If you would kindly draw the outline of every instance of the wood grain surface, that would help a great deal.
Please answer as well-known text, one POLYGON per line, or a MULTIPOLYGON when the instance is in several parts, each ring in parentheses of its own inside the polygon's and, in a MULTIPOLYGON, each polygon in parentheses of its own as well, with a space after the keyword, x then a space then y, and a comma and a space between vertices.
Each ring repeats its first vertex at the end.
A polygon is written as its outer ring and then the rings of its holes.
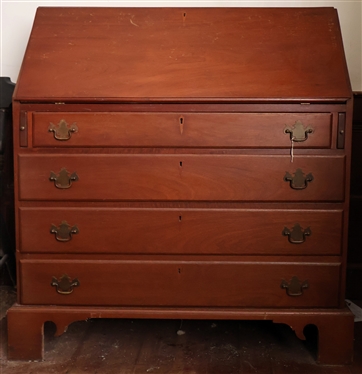
POLYGON ((54 8, 38 8, 35 20, 37 26, 33 29, 23 63, 15 96, 16 100, 41 101, 137 101, 141 100, 164 101, 200 101, 204 100, 243 101, 257 98, 270 100, 289 99, 304 99, 308 100, 346 98, 350 97, 350 88, 336 9, 329 8, 224 8, 221 15, 218 8, 86 8, 54 8))

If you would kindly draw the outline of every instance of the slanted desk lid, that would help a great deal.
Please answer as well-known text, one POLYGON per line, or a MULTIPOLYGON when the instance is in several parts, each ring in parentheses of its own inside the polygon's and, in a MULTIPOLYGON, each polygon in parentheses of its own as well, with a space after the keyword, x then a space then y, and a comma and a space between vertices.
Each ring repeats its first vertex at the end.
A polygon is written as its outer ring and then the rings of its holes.
POLYGON ((16 89, 15 100, 42 101, 88 102, 107 101, 111 102, 170 101, 180 102, 219 101, 235 102, 249 100, 330 100, 351 98, 351 89, 345 59, 337 13, 333 8, 100 8, 62 8, 53 7, 38 9, 16 89))

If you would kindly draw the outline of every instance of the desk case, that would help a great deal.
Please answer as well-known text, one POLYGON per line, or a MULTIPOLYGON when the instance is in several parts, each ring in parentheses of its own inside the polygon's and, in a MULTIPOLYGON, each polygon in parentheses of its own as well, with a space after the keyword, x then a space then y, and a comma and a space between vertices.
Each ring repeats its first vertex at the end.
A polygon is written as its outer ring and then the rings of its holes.
POLYGON ((91 318, 265 319, 290 325, 302 340, 306 325, 316 325, 319 332, 319 362, 346 364, 352 360, 353 318, 344 303, 348 217, 352 97, 336 9, 330 8, 188 8, 184 9, 76 8, 38 8, 14 95, 14 140, 17 246, 18 303, 8 311, 9 341, 9 359, 40 359, 43 353, 43 323, 50 320, 56 323, 58 335, 73 321, 91 318))

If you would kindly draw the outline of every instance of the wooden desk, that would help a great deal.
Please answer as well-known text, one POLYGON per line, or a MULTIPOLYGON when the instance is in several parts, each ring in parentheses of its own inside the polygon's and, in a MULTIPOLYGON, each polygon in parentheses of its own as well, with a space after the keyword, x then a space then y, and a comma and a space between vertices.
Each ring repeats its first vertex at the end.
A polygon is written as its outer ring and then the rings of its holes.
POLYGON ((38 359, 42 357, 42 325, 52 319, 60 335, 72 321, 89 318, 136 318, 267 319, 290 325, 302 340, 305 325, 314 324, 319 328, 319 362, 339 364, 351 362, 353 341, 353 317, 344 304, 351 146, 352 97, 336 10, 331 8, 278 9, 244 8, 202 9, 54 8, 38 8, 14 97, 14 118, 18 277, 19 289, 18 304, 9 311, 9 359, 38 359))

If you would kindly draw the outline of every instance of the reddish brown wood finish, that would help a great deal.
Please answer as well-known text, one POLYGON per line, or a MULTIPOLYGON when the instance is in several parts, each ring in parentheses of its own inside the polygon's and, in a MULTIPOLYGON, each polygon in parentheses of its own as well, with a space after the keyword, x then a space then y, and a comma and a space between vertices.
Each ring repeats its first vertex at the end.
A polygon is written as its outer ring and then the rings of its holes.
POLYGON ((344 197, 344 185, 337 182, 344 179, 345 169, 345 156, 295 157, 293 164, 290 156, 224 155, 89 155, 46 154, 48 155, 19 155, 19 191, 21 200, 138 200, 160 200, 233 201, 342 201, 344 197), (51 172, 58 174, 63 167, 71 174, 76 172, 79 178, 71 187, 63 190, 55 187, 54 182, 49 180, 51 172), (299 168, 306 176, 311 172, 314 179, 302 190, 290 188, 290 183, 283 180, 287 172, 293 176, 299 168))
POLYGON ((245 307, 252 305, 257 307, 336 307, 338 303, 338 289, 340 269, 340 263, 292 262, 281 258, 277 263, 261 262, 207 261, 182 260, 182 258, 166 261, 145 258, 145 260, 30 260, 25 259, 20 261, 21 292, 21 303, 37 305, 49 304, 53 305, 144 306, 174 306, 245 307), (80 285, 69 295, 58 294, 55 287, 49 287, 53 277, 61 278, 66 273, 72 280, 78 278, 80 285), (308 281, 309 287, 299 296, 288 296, 285 289, 280 288, 283 280, 288 282, 296 275, 300 282, 308 281), (330 292, 324 291, 327 284, 330 292))
POLYGON ((64 253, 75 254, 80 253, 179 254, 242 254, 339 255, 341 248, 343 212, 339 210, 297 210, 217 209, 171 209, 89 208, 57 208, 53 207, 20 208, 20 250, 24 253, 64 253), (57 241, 54 234, 49 231, 52 225, 59 226, 64 219, 71 226, 77 225, 79 232, 66 242, 57 241), (298 244, 292 243, 282 233, 285 227, 292 230, 297 222, 305 230, 310 227, 311 235, 305 237, 305 242, 298 244))
POLYGON ((242 148, 291 148, 290 134, 283 131, 287 128, 293 128, 297 120, 302 123, 306 131, 310 129, 313 133, 307 133, 305 141, 295 142, 295 147, 320 148, 331 148, 331 128, 332 122, 330 113, 302 113, 298 114, 270 113, 241 113, 237 114, 223 113, 98 113, 54 113, 34 112, 33 117, 33 147, 212 147, 221 148, 225 147, 242 148), (74 122, 79 129, 68 140, 62 141, 57 140, 48 130, 50 124, 58 125, 64 119, 70 127, 74 122))
POLYGON ((9 311, 9 358, 22 359, 42 358, 42 323, 52 319, 61 333, 74 320, 89 318, 203 318, 268 319, 289 324, 301 339, 306 324, 316 324, 320 332, 319 356, 321 362, 343 364, 351 361, 353 338, 353 315, 344 309, 351 141, 351 92, 336 11, 330 8, 278 9, 207 9, 39 8, 14 96, 14 147, 19 304, 9 311), (283 130, 299 121, 315 129, 303 143, 293 142, 283 130), (49 129, 50 121, 56 126, 62 120, 77 126, 69 140, 55 140, 49 129), (50 179, 50 173, 58 174, 63 167, 78 176, 70 188, 58 189, 50 179), (63 221, 77 226, 70 241, 59 243, 49 230, 63 221), (291 244, 282 233, 286 226, 290 231, 297 223, 311 231, 302 244, 291 244), (305 189, 293 189, 284 178, 299 170, 310 179, 305 189), (77 286, 67 295, 57 293, 55 285, 66 273, 77 286), (304 286, 301 296, 289 296, 283 287, 294 278, 304 286), (34 341, 32 348, 24 341, 34 341))
POLYGON ((60 335, 67 330, 68 325, 76 321, 91 318, 139 318, 208 319, 218 319, 271 320, 275 322, 288 324, 296 333, 300 339, 305 339, 303 330, 308 325, 316 325, 319 331, 318 362, 325 364, 346 364, 351 363, 353 356, 353 317, 348 309, 303 309, 296 312, 292 310, 266 309, 185 308, 181 309, 159 308, 114 308, 54 307, 20 306, 16 305, 8 312, 9 328, 8 340, 9 344, 8 351, 8 359, 36 360, 43 357, 43 323, 50 320, 56 324, 56 336, 60 335), (31 340, 32 344, 28 344, 31 340))
POLYGON ((336 9, 329 8, 302 8, 298 9, 256 8, 241 9, 193 8, 132 8, 39 8, 35 21, 37 27, 33 29, 19 79, 22 83, 16 90, 15 99, 23 101, 67 101, 81 100, 90 102, 117 101, 122 98, 127 101, 233 101, 243 99, 281 99, 301 100, 349 98, 351 94, 336 9), (40 71, 43 79, 37 79, 40 71))

